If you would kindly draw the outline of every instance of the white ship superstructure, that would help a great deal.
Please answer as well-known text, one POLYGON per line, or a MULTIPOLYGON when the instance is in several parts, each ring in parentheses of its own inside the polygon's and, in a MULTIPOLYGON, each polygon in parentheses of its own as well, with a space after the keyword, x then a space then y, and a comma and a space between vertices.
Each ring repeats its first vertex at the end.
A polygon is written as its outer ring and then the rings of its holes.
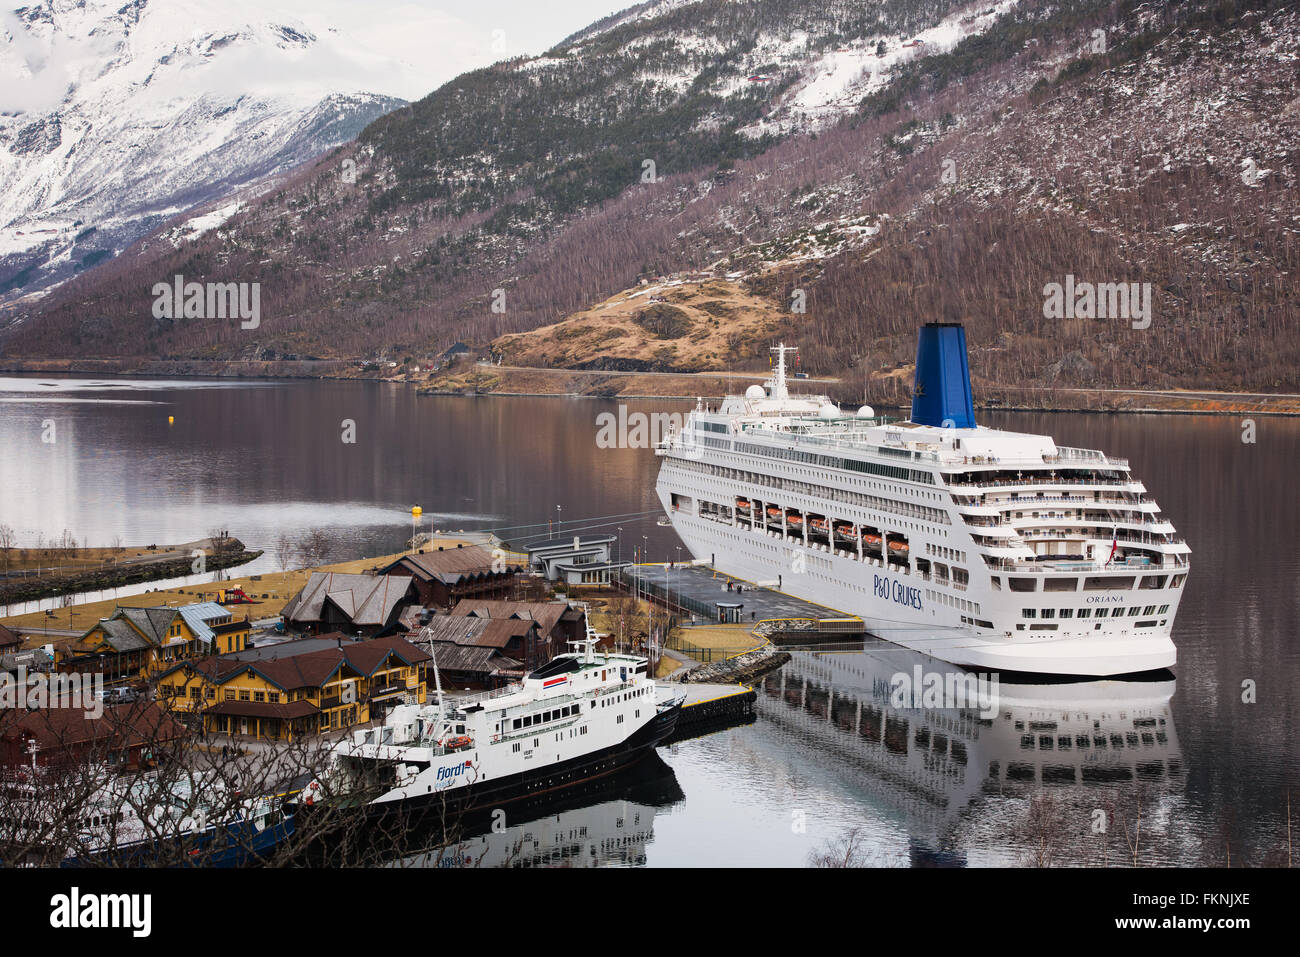
POLYGON ((453 700, 443 695, 439 682, 435 701, 428 705, 401 705, 392 710, 381 727, 357 730, 335 752, 339 769, 355 783, 378 789, 372 809, 472 804, 490 807, 545 792, 555 791, 614 773, 642 757, 673 731, 684 695, 675 689, 657 687, 645 657, 599 651, 591 629, 576 652, 561 654, 515 685, 453 700))
POLYGON ((692 554, 728 574, 858 617, 879 637, 952 663, 988 670, 1096 676, 1132 673, 1171 667, 1177 656, 1170 633, 1188 572, 1189 550, 1126 462, 1098 451, 1059 446, 1048 436, 996 430, 974 424, 963 329, 958 325, 930 324, 922 329, 911 421, 889 422, 866 406, 848 415, 822 395, 790 395, 786 379, 786 346, 778 347, 773 377, 712 409, 700 401, 683 426, 656 450, 662 461, 656 489, 671 523, 692 554))

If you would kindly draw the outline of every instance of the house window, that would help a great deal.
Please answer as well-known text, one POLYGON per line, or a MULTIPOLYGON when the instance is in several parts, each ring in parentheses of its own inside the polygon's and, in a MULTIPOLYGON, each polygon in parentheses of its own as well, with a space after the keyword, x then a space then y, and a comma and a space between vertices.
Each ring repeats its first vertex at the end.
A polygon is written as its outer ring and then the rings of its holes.
POLYGON ((281 697, 279 692, 268 692, 268 700, 272 703, 279 703, 281 697))
POLYGON ((235 700, 235 694, 234 690, 229 689, 224 692, 224 700, 229 701, 235 700))
POLYGON ((265 693, 260 691, 256 691, 253 696, 253 700, 257 702, 265 702, 265 693))
POLYGON ((241 689, 238 693, 240 701, 246 702, 251 700, 250 691, 246 689, 241 689))

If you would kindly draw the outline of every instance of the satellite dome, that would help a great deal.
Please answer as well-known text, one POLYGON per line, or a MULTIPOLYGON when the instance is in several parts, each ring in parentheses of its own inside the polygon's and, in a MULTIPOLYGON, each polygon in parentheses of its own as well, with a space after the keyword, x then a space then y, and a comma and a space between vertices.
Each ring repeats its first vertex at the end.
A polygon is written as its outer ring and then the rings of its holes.
POLYGON ((820 418, 827 419, 831 419, 839 417, 840 411, 836 405, 828 402, 822 405, 819 409, 818 414, 820 418))
POLYGON ((874 418, 874 409, 868 405, 863 405, 858 410, 856 414, 858 418, 874 418))
POLYGON ((748 387, 745 393, 745 398, 751 400, 762 399, 766 397, 766 393, 764 389, 761 385, 756 384, 748 387))

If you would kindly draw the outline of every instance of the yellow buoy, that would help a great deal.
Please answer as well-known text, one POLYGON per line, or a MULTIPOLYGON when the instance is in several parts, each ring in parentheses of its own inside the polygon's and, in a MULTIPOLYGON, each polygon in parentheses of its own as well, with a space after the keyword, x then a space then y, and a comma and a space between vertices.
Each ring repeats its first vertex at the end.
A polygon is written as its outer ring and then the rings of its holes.
POLYGON ((174 423, 174 416, 169 415, 168 420, 169 425, 173 425, 174 423))

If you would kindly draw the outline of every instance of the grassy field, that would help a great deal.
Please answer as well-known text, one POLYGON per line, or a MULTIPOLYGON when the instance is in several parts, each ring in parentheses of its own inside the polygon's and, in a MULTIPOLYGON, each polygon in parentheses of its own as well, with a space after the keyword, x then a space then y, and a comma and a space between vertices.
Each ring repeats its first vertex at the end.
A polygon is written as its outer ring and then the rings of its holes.
MULTIPOLYGON (((253 620, 278 616, 287 601, 305 585, 312 571, 331 571, 345 573, 362 573, 377 566, 381 567, 407 553, 401 552, 390 555, 360 559, 312 568, 307 568, 236 578, 221 582, 185 586, 55 609, 53 616, 41 611, 4 618, 0 622, 19 632, 25 638, 24 647, 39 646, 48 642, 57 645, 73 639, 66 635, 47 635, 47 630, 83 633, 101 619, 111 616, 116 607, 149 607, 161 605, 178 605, 207 600, 216 600, 218 589, 241 588, 259 603, 228 606, 236 618, 246 616, 253 620)), ((454 545, 462 539, 440 539, 435 544, 454 545)))
POLYGON ((43 573, 72 573, 98 570, 112 565, 126 563, 136 564, 136 560, 162 560, 189 556, 196 547, 211 555, 214 545, 209 538, 193 542, 170 545, 103 547, 65 549, 56 547, 36 548, 22 546, 0 549, 0 570, 9 571, 38 570, 43 573))

